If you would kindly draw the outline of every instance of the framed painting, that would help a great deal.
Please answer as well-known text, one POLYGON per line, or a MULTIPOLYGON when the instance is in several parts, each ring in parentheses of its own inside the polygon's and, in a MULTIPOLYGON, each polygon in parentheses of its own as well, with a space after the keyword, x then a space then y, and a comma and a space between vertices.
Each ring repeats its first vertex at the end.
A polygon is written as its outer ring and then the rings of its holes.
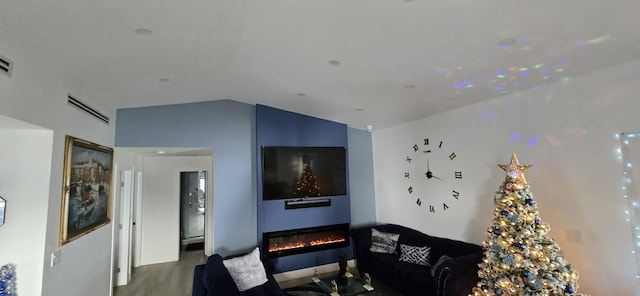
POLYGON ((111 218, 113 149, 67 135, 65 147, 63 185, 59 244, 63 245, 80 237, 109 223, 111 218))

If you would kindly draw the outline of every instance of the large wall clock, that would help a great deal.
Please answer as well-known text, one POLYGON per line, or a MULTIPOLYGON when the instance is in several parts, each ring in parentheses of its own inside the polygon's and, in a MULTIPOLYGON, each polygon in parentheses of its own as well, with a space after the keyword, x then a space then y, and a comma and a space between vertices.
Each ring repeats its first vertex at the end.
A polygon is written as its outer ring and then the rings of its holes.
POLYGON ((460 191, 456 189, 461 183, 463 179, 463 174, 459 164, 459 156, 442 140, 436 140, 425 138, 419 142, 413 143, 404 161, 405 165, 404 178, 407 182, 407 192, 413 201, 417 206, 425 208, 429 213, 442 213, 447 211, 454 203, 462 198, 460 191))

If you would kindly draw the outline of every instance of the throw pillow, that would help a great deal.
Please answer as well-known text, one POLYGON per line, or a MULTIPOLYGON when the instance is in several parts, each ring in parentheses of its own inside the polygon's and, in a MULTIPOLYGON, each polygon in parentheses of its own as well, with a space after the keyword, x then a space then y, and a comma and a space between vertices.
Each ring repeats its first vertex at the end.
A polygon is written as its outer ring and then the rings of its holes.
POLYGON ((259 249, 257 248, 245 255, 225 260, 222 262, 229 272, 239 291, 245 291, 263 284, 267 282, 267 278, 264 266, 260 259, 259 249))
POLYGON ((423 247, 411 246, 400 243, 401 253, 399 260, 405 262, 412 263, 425 266, 430 266, 429 257, 430 251, 430 247, 427 246, 423 247))
POLYGON ((392 254, 396 252, 397 243, 400 235, 398 234, 382 232, 374 228, 371 228, 371 234, 372 232, 371 241, 371 245, 370 250, 371 252, 384 253, 392 254))
POLYGON ((435 273, 438 267, 446 261, 452 258, 446 255, 442 255, 436 263, 431 267, 430 272, 431 276, 435 276, 435 273))

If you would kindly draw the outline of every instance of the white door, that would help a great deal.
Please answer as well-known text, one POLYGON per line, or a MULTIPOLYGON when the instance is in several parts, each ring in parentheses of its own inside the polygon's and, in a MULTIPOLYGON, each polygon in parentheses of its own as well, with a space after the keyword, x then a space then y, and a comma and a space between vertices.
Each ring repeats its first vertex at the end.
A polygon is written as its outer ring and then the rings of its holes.
POLYGON ((117 268, 116 285, 119 286, 128 284, 131 278, 132 262, 131 253, 132 223, 133 185, 132 170, 124 170, 120 172, 120 219, 118 227, 119 229, 119 246, 117 268))
POLYGON ((135 193, 133 198, 132 235, 132 243, 131 241, 133 268, 141 266, 141 231, 142 227, 141 223, 142 203, 142 184, 143 172, 136 172, 135 189, 135 193))

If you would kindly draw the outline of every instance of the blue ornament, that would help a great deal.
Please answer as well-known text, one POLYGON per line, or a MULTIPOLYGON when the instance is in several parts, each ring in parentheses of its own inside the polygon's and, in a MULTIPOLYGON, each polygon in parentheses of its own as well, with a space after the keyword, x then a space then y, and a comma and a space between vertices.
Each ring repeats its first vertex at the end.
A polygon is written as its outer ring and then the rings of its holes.
POLYGON ((520 216, 517 214, 513 214, 508 217, 508 220, 513 223, 516 223, 520 221, 520 216))
POLYGON ((570 293, 571 294, 575 293, 575 291, 573 287, 569 285, 567 287, 566 285, 565 291, 566 293, 570 293))
POLYGON ((532 199, 526 199, 525 202, 526 204, 531 206, 535 205, 535 201, 532 199))
POLYGON ((518 246, 519 249, 522 250, 526 249, 526 245, 523 243, 519 243, 518 246))
POLYGON ((500 214, 503 216, 507 216, 508 214, 508 212, 503 210, 502 212, 501 210, 500 214))
POLYGON ((494 229, 496 230, 493 230, 493 234, 498 235, 502 234, 500 233, 502 232, 498 229, 494 229))
POLYGON ((541 222, 540 220, 536 218, 534 221, 535 225, 538 226, 542 223, 541 222))
POLYGON ((498 295, 502 295, 503 293, 503 291, 502 290, 498 288, 497 290, 496 288, 495 294, 498 295))
POLYGON ((524 270, 523 272, 522 270, 522 276, 528 278, 530 276, 530 272, 528 270, 524 270))
POLYGON ((481 285, 481 287, 480 287, 483 291, 487 291, 488 290, 488 286, 486 285, 481 285))

